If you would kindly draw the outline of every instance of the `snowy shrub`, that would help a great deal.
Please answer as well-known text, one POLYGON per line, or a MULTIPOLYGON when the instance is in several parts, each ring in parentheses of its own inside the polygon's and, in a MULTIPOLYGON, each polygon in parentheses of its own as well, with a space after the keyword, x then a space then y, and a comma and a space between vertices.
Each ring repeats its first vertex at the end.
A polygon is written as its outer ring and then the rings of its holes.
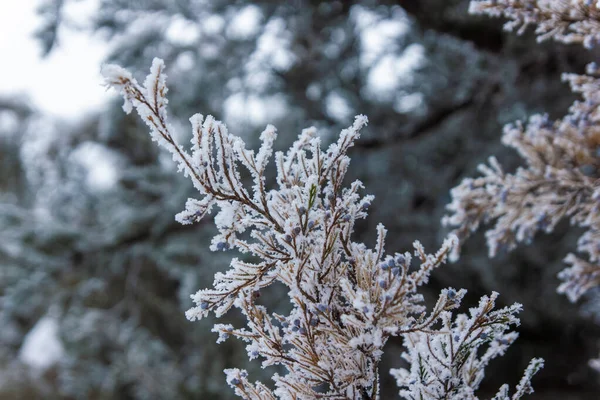
MULTIPOLYGON (((513 250, 518 243, 530 243, 537 232, 552 232, 561 220, 568 219, 572 225, 583 228, 584 232, 578 242, 577 251, 584 254, 584 259, 570 252, 564 259, 569 266, 558 275, 562 282, 558 288, 559 293, 564 293, 573 302, 600 283, 600 122, 600 70, 594 62, 587 66, 586 75, 564 74, 563 79, 569 83, 573 91, 582 95, 583 99, 575 102, 567 115, 556 121, 550 120, 547 115, 533 115, 527 123, 518 122, 505 126, 502 143, 515 149, 525 161, 526 166, 518 168, 514 173, 505 172, 497 160, 491 156, 488 165, 478 166, 484 176, 474 179, 468 178, 452 191, 453 201, 446 207, 450 213, 443 219, 444 223, 455 228, 455 232, 462 240, 484 224, 493 222, 495 226, 486 232, 490 257, 502 250, 513 250)), ((535 24, 539 40, 553 38, 561 42, 581 44, 588 48, 595 46, 600 38, 600 4, 594 1, 576 0, 571 1, 495 0, 471 2, 471 12, 507 17, 511 20, 504 27, 511 30, 520 26, 519 33, 530 24, 535 24)), ((600 370, 596 359, 591 365, 600 370)))
MULTIPOLYGON (((120 92, 125 99, 124 110, 129 113, 134 107, 150 129, 151 137, 171 153, 180 170, 189 177, 200 195, 200 199, 188 199, 185 210, 175 217, 183 224, 197 222, 217 207, 215 223, 219 231, 210 245, 213 251, 237 251, 241 258, 233 258, 227 272, 217 273, 212 287, 198 292, 192 296, 196 306, 186 313, 190 321, 205 318, 211 311, 219 318, 234 307, 246 317, 246 326, 214 325, 218 344, 232 336, 245 341, 249 360, 260 359, 263 366, 278 365, 287 371, 285 375, 273 374, 274 387, 250 381, 247 371, 235 368, 226 369, 227 381, 239 397, 255 399, 302 399, 323 398, 350 399, 379 398, 379 363, 387 340, 393 336, 402 336, 406 351, 402 356, 408 363, 406 368, 392 371, 403 397, 411 399, 451 398, 456 399, 474 399, 488 362, 505 352, 518 336, 509 330, 518 323, 519 304, 495 310, 496 293, 486 296, 466 314, 454 314, 467 291, 449 288, 442 290, 433 308, 427 309, 418 288, 427 283, 433 270, 444 263, 457 244, 456 236, 449 237, 435 254, 427 254, 419 242, 414 242, 414 253, 385 253, 386 228, 379 224, 375 248, 351 241, 355 222, 366 217, 373 197, 359 195, 363 185, 358 180, 344 187, 344 178, 350 161, 347 153, 367 123, 366 117, 360 116, 325 150, 314 128, 305 129, 287 152, 272 152, 277 130, 269 125, 260 135, 261 145, 257 152, 247 149, 242 139, 229 133, 224 125, 210 116, 195 115, 190 118, 193 133, 191 152, 176 142, 173 130, 167 120, 166 77, 162 60, 156 58, 142 87, 129 72, 115 65, 107 65, 103 71, 107 84, 120 92), (261 291, 273 284, 286 286, 291 309, 285 314, 271 312, 260 303, 261 291), (274 188, 268 188, 267 169, 271 157, 275 159, 276 183, 274 188), (247 176, 251 178, 251 185, 245 184, 247 176)), ((517 399, 532 391, 530 379, 543 365, 542 359, 533 359, 511 399, 517 399)), ((502 385, 495 399, 508 399, 508 385, 502 385)))

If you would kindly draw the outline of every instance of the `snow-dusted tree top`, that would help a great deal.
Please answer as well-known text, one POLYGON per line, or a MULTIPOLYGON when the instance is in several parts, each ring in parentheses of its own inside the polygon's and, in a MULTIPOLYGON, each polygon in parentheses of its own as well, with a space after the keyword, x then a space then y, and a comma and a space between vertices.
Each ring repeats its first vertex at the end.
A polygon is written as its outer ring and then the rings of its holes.
MULTIPOLYGON (((392 371, 403 397, 410 399, 474 399, 488 362, 506 351, 518 335, 509 329, 518 324, 519 304, 494 310, 497 292, 485 297, 466 314, 453 315, 467 291, 449 288, 442 290, 434 307, 428 311, 417 289, 427 283, 432 271, 444 262, 457 243, 456 237, 449 237, 435 254, 427 254, 419 242, 414 242, 414 253, 385 254, 386 229, 380 224, 377 228, 376 246, 372 249, 351 240, 355 221, 365 217, 373 197, 358 194, 363 186, 358 180, 344 187, 344 177, 350 161, 347 152, 367 123, 367 117, 357 116, 352 126, 342 131, 337 141, 324 150, 315 128, 305 129, 287 153, 272 153, 277 129, 268 125, 260 137, 262 143, 258 152, 247 149, 242 139, 229 133, 225 125, 210 116, 195 115, 190 118, 193 133, 191 153, 177 143, 167 119, 164 62, 156 58, 142 87, 129 72, 115 65, 104 66, 103 71, 107 84, 120 92, 125 99, 124 110, 129 113, 134 107, 149 127, 152 138, 171 153, 180 170, 191 179, 201 198, 187 200, 186 209, 175 217, 183 224, 197 222, 217 206, 215 223, 219 231, 210 248, 214 251, 237 250, 242 256, 233 259, 227 272, 216 274, 212 288, 198 291, 192 298, 197 305, 186 313, 190 320, 205 318, 211 311, 219 318, 234 306, 247 318, 246 327, 218 324, 214 328, 220 343, 232 335, 246 342, 249 359, 261 359, 263 366, 280 365, 288 372, 284 375, 274 374, 274 390, 259 382, 251 383, 246 371, 235 368, 225 370, 227 381, 239 396, 249 399, 350 399, 379 398, 379 364, 384 346, 390 336, 402 336, 407 350, 401 356, 409 362, 409 367, 392 371), (276 282, 287 287, 292 310, 286 315, 274 313, 257 303, 262 289, 276 282), (274 188, 267 188, 265 172, 269 162, 274 156, 278 179, 274 188), (252 177, 252 186, 245 185, 240 168, 252 177)), ((517 399, 532 391, 530 379, 543 365, 542 359, 533 359, 511 398, 517 399)), ((494 399, 508 399, 508 385, 503 385, 494 399)))

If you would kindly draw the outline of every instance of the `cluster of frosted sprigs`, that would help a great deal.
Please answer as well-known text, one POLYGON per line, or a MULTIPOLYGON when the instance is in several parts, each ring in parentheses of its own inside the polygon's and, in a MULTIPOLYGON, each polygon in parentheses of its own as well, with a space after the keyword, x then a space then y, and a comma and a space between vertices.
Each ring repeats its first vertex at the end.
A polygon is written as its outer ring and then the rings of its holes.
MULTIPOLYGON (((304 130, 288 152, 272 154, 276 131, 271 125, 260 135, 261 145, 257 153, 248 149, 240 138, 230 134, 222 123, 211 117, 194 116, 190 119, 193 129, 191 154, 175 142, 167 117, 164 63, 156 58, 143 87, 126 71, 116 66, 106 66, 103 71, 107 83, 124 95, 126 112, 134 107, 150 128, 152 138, 169 151, 180 168, 191 179, 202 198, 188 200, 185 211, 176 216, 181 223, 197 222, 217 206, 215 222, 219 231, 210 246, 213 251, 238 250, 241 258, 234 258, 226 272, 216 274, 212 288, 199 291, 192 297, 197 306, 187 312, 190 320, 205 318, 211 310, 218 318, 234 306, 246 317, 247 325, 237 328, 228 324, 217 324, 214 328, 220 343, 232 335, 246 342, 249 359, 261 359, 263 366, 280 365, 288 372, 284 376, 274 375, 274 390, 259 382, 251 383, 245 370, 226 369, 227 381, 239 396, 252 399, 329 397, 336 398, 377 398, 379 391, 378 367, 384 345, 390 336, 403 336, 408 351, 404 357, 412 364, 406 371, 394 371, 402 393, 410 398, 447 397, 472 400, 489 360, 502 354, 517 336, 509 330, 518 323, 519 305, 494 310, 496 294, 485 298, 466 315, 452 315, 465 294, 464 290, 444 289, 433 309, 427 311, 417 289, 428 281, 430 273, 444 262, 456 244, 456 238, 447 239, 437 253, 428 255, 417 241, 414 253, 386 255, 384 247, 386 231, 382 225, 377 226, 377 241, 373 250, 351 240, 355 220, 365 217, 373 197, 358 195, 362 185, 358 180, 345 187, 343 183, 349 162, 347 154, 368 119, 359 115, 352 126, 342 131, 337 141, 324 150, 314 128, 304 130), (259 303, 260 290, 276 282, 286 286, 292 308, 288 315, 273 313, 259 303), (273 155, 277 171, 276 188, 267 189, 264 169, 273 155), (249 188, 242 180, 241 168, 253 178, 249 188)), ((541 367, 542 361, 534 358, 513 398, 531 391, 529 379, 541 367)), ((499 395, 507 393, 508 388, 503 386, 499 395)))
POLYGON ((537 34, 540 41, 550 38, 566 43, 583 43, 585 47, 590 48, 600 41, 600 33, 598 29, 600 22, 600 1, 594 0, 473 0, 470 4, 470 12, 477 14, 486 14, 497 17, 504 17, 510 20, 504 25, 507 30, 517 30, 520 34, 530 25, 535 25, 537 34))

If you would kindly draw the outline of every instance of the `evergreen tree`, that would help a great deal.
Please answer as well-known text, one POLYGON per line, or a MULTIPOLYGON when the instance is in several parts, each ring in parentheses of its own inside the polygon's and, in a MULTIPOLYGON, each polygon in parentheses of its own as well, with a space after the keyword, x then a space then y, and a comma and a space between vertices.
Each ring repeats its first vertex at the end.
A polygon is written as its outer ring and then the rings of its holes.
MULTIPOLYGON (((252 146, 267 121, 279 128, 282 149, 287 147, 301 128, 311 124, 333 136, 358 113, 369 115, 370 127, 350 153, 354 168, 348 179, 360 178, 375 196, 370 220, 357 225, 359 239, 368 242, 376 221, 386 221, 389 248, 408 248, 416 237, 428 248, 438 248, 443 234, 438 228, 449 190, 491 153, 513 163, 515 158, 501 148, 498 133, 503 124, 542 110, 552 115, 564 113, 573 98, 558 76, 564 71, 581 71, 588 55, 561 44, 534 46, 532 35, 517 39, 501 32, 501 24, 467 15, 466 1, 308 2, 102 0, 94 19, 82 28, 106 38, 112 50, 108 60, 136 71, 145 70, 155 55, 164 59, 170 67, 171 109, 176 127, 198 110, 217 115, 252 146)), ((209 322, 189 324, 182 315, 192 304, 188 296, 220 270, 226 261, 204 250, 212 233, 208 227, 180 227, 173 219, 192 191, 147 139, 145 129, 133 118, 124 115, 116 102, 76 123, 52 121, 24 107, 11 108, 18 134, 3 136, 2 160, 16 173, 3 175, 2 233, 0 295, 2 365, 14 364, 26 336, 44 315, 57 319, 65 357, 45 374, 44 395, 86 398, 229 397, 221 371, 245 355, 240 347, 228 342, 215 350, 209 322), (96 181, 98 170, 108 172, 110 180, 96 181)), ((527 312, 522 315, 524 332, 504 361, 492 365, 490 391, 503 382, 518 379, 512 364, 526 365, 528 353, 548 359, 537 389, 584 391, 595 384, 585 365, 596 346, 594 329, 553 292, 564 246, 553 243, 565 235, 559 230, 550 240, 552 252, 536 246, 490 261, 478 240, 468 243, 460 266, 446 266, 433 278, 433 291, 446 286, 467 287, 474 298, 497 289, 505 300, 522 302, 527 312)), ((45 0, 39 13, 45 20, 37 35, 49 51, 60 44, 62 26, 70 24, 66 10, 73 0, 45 0)), ((397 391, 391 377, 382 374, 383 395, 397 391)), ((383 360, 385 365, 399 367, 396 356, 383 360)))

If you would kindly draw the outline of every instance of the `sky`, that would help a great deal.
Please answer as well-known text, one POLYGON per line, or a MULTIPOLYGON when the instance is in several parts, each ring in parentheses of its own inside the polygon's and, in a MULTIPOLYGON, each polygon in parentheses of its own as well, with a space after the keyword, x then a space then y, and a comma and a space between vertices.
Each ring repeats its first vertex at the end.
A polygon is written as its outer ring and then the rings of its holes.
MULTIPOLYGON (((45 58, 41 58, 41 47, 33 37, 33 33, 41 21, 34 11, 40 2, 36 0, 2 0, 0 4, 0 52, 1 56, 0 71, 0 97, 12 96, 18 94, 26 94, 40 110, 59 117, 74 118, 86 111, 96 108, 109 99, 110 95, 102 85, 102 80, 99 72, 102 61, 107 51, 105 44, 83 32, 71 31, 62 31, 59 35, 61 45, 45 58)), ((93 11, 97 1, 87 1, 81 2, 68 2, 66 13, 76 22, 82 20, 93 11)))
MULTIPOLYGON (((85 27, 96 13, 99 0, 67 1, 63 11, 63 19, 67 21, 59 33, 59 45, 46 57, 42 57, 42 48, 33 35, 43 21, 36 13, 36 8, 46 0, 0 0, 0 93, 0 97, 27 96, 43 116, 75 121, 86 116, 87 112, 101 109, 101 105, 115 96, 114 91, 106 91, 100 72, 102 64, 109 49, 107 44, 92 34, 76 27, 85 27)), ((408 112, 420 105, 420 93, 405 93, 402 88, 411 81, 412 73, 424 63, 424 51, 420 45, 410 45, 403 51, 386 52, 399 44, 410 29, 409 20, 400 8, 390 19, 381 20, 377 14, 360 6, 354 6, 352 14, 361 38, 361 66, 371 68, 367 79, 370 89, 365 94, 394 101, 397 112, 408 112)), ((273 20, 266 25, 264 32, 257 42, 257 51, 248 61, 247 69, 259 78, 263 63, 270 63, 281 69, 293 64, 294 55, 288 51, 289 45, 281 21, 273 20)), ((254 96, 248 96, 233 94, 223 105, 224 115, 230 122, 238 118, 261 125, 286 112, 281 97, 261 98, 254 96)), ((89 170, 90 184, 99 189, 110 188, 116 179, 115 164, 104 152, 92 146, 87 146, 74 152, 84 167, 89 170)), ((257 6, 247 6, 241 10, 224 34, 236 38, 252 36, 258 33, 262 14, 257 6)), ((326 94, 326 111, 343 124, 352 120, 352 112, 343 96, 335 92, 326 94)), ((166 32, 167 39, 173 41, 191 40, 193 29, 177 18, 173 18, 172 25, 166 32)), ((0 124, 7 123, 6 118, 0 118, 0 124)))
MULTIPOLYGON (((103 87, 100 72, 101 64, 108 51, 107 45, 91 34, 73 29, 63 28, 59 34, 59 46, 46 58, 41 57, 41 47, 32 35, 42 20, 36 15, 36 8, 43 0, 2 0, 0 4, 0 53, 2 62, 0 69, 0 96, 26 94, 39 109, 47 114, 72 119, 88 110, 96 109, 110 98, 111 94, 103 87)), ((411 76, 411 70, 419 66, 423 55, 418 46, 414 46, 397 60, 392 57, 382 58, 371 70, 368 82, 378 96, 395 96, 404 101, 407 94, 399 90, 400 81, 411 76)), ((369 26, 375 16, 359 7, 354 7, 358 25, 362 32, 362 39, 369 51, 365 52, 362 63, 373 64, 372 56, 399 39, 409 28, 403 16, 369 26)), ((67 20, 73 24, 84 24, 93 15, 98 4, 97 0, 67 1, 64 12, 67 20)), ((238 28, 233 34, 244 36, 254 34, 261 16, 257 8, 249 6, 243 9, 234 25, 238 28)), ((332 97, 331 105, 342 104, 332 97)), ((397 111, 405 112, 405 104, 397 111)), ((237 107, 247 111, 248 107, 237 107)), ((344 114, 344 119, 350 118, 344 114)))

